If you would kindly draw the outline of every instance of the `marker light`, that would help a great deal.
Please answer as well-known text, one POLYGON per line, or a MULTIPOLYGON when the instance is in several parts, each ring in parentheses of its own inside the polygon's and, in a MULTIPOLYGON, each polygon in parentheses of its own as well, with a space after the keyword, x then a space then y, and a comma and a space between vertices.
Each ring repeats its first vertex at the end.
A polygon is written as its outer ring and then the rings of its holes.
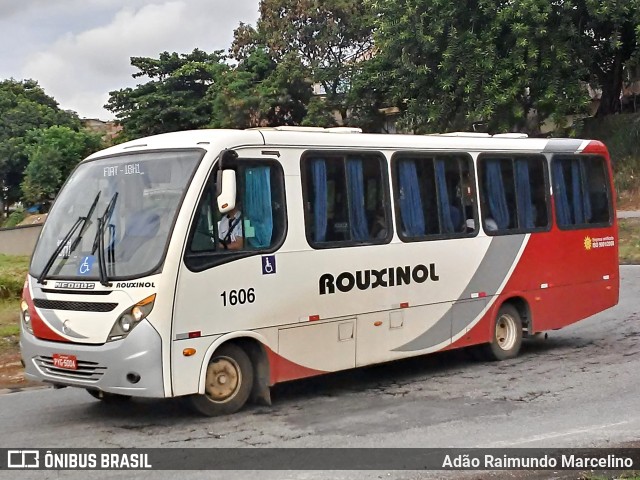
POLYGON ((137 304, 132 308, 131 312, 136 322, 138 322, 147 316, 151 311, 153 307, 155 299, 155 294, 147 297, 137 304))
POLYGON ((108 341, 112 341, 119 340, 126 337, 140 321, 147 317, 153 308, 156 296, 155 294, 149 296, 127 309, 119 316, 108 337, 108 341))

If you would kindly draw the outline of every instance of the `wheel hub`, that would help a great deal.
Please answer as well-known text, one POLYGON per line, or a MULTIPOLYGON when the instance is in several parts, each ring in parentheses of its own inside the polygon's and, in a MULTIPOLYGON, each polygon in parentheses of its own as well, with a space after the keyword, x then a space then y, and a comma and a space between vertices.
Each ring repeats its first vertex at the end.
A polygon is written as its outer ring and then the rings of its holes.
POLYGON ((240 368, 236 361, 228 357, 218 357, 211 362, 207 369, 205 390, 210 399, 215 402, 222 402, 230 400, 237 392, 241 382, 241 375, 240 368))
POLYGON ((502 350, 510 350, 515 345, 517 337, 517 328, 516 323, 510 315, 505 314, 499 318, 496 325, 495 336, 496 341, 502 350))

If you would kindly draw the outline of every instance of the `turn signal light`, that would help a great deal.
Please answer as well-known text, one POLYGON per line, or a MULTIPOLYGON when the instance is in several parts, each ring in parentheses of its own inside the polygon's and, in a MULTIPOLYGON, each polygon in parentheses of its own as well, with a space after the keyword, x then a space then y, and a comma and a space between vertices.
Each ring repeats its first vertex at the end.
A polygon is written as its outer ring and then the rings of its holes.
POLYGON ((183 354, 186 358, 187 357, 195 355, 196 351, 196 349, 192 348, 186 348, 183 350, 183 354))

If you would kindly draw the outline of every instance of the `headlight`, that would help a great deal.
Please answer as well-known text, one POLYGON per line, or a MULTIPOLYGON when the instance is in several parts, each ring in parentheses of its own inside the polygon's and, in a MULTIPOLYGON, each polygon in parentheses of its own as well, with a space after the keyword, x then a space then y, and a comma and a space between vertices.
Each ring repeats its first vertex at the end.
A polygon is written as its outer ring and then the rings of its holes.
POLYGON ((25 300, 21 300, 21 314, 22 324, 25 330, 32 334, 33 334, 33 331, 31 323, 31 317, 28 304, 25 300))
POLYGON ((121 327, 123 331, 128 333, 133 325, 134 322, 132 318, 128 315, 124 315, 119 319, 120 327, 121 327))
POLYGON ((120 315, 109 334, 108 341, 112 341, 119 340, 127 336, 134 327, 142 320, 147 317, 152 310, 154 305, 156 295, 154 294, 133 305, 120 315))

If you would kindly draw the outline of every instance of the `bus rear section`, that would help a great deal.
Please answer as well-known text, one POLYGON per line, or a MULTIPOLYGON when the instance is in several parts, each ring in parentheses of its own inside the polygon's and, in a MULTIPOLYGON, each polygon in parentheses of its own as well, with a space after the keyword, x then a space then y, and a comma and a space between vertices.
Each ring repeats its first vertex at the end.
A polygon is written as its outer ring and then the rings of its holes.
MULTIPOLYGON (((536 210, 526 212, 517 196, 518 180, 514 180, 515 190, 503 194, 508 199, 504 203, 517 211, 520 219, 536 222, 526 235, 525 246, 512 271, 504 279, 506 284, 493 303, 493 307, 474 332, 469 332, 451 346, 456 347, 483 343, 494 338, 487 336, 503 302, 507 301, 517 310, 528 335, 561 328, 593 315, 617 304, 619 296, 618 236, 614 191, 610 158, 603 144, 596 141, 564 140, 550 140, 544 164, 549 180, 544 188, 549 218, 535 220, 536 210)), ((488 157, 480 154, 478 162, 480 181, 479 186, 484 219, 489 218, 500 209, 499 200, 489 198, 488 157)), ((518 227, 512 216, 501 220, 505 228, 501 230, 486 230, 488 235, 494 238, 517 236, 518 227)), ((518 168, 514 165, 509 172, 505 172, 506 157, 502 162, 500 174, 513 173, 518 168)))

